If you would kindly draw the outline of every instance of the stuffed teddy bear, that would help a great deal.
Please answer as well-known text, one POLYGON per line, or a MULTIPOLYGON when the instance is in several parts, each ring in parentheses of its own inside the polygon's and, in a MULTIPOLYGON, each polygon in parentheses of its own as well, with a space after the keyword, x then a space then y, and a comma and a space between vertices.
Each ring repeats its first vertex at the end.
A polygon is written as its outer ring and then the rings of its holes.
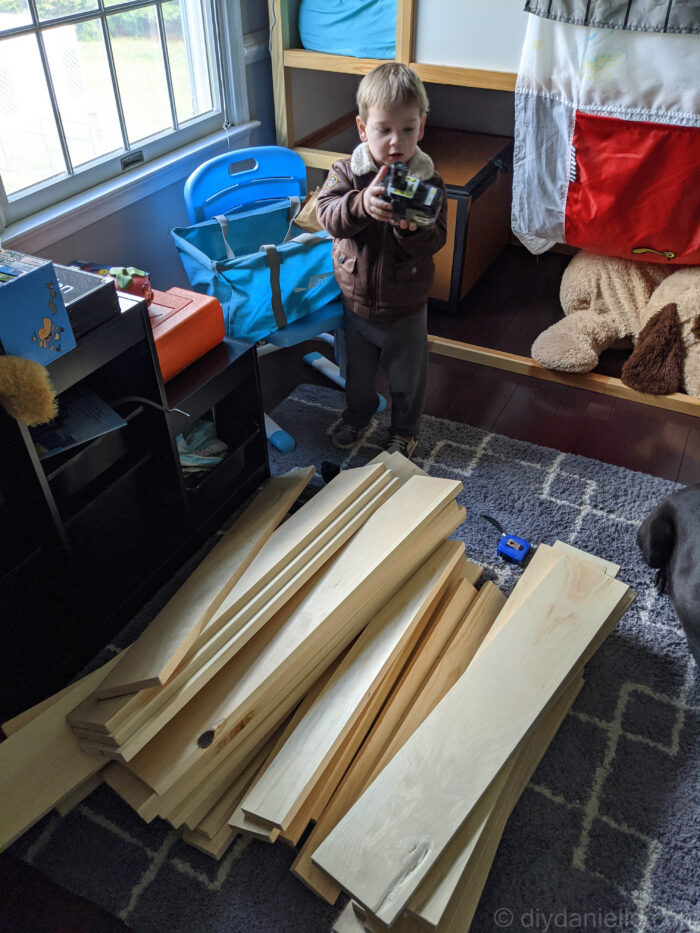
POLYGON ((623 368, 621 379, 628 386, 642 392, 663 394, 681 391, 700 397, 700 267, 674 266, 621 259, 580 251, 573 256, 563 275, 560 290, 560 300, 565 316, 538 336, 532 345, 531 356, 544 367, 570 372, 590 372, 597 365, 600 353, 627 338, 634 342, 634 350, 623 368))
POLYGON ((57 404, 54 391, 46 368, 38 362, 13 355, 0 355, 0 403, 11 417, 29 426, 35 426, 52 420, 57 415, 57 404))

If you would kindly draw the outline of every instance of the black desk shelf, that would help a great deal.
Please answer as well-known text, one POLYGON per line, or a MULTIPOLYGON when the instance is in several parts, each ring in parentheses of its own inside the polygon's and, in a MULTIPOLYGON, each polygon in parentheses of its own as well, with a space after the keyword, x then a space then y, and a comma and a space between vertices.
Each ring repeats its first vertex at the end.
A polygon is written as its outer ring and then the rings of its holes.
POLYGON ((85 385, 116 410, 127 423, 62 453, 40 460, 27 428, 13 420, 0 407, 0 446, 5 456, 0 476, 0 601, 3 623, 4 667, 0 681, 0 718, 7 718, 63 686, 119 629, 270 474, 255 348, 240 341, 224 341, 166 385, 162 381, 145 302, 120 293, 122 312, 80 339, 76 348, 51 363, 48 372, 61 404, 61 393, 85 385), (218 436, 229 446, 222 464, 194 481, 182 474, 175 438, 200 418, 212 419, 218 436))

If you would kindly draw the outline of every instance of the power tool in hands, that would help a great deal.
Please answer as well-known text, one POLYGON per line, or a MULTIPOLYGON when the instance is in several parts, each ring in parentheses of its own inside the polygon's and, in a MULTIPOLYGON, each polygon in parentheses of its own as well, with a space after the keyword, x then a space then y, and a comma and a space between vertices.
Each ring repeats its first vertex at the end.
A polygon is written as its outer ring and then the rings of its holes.
POLYGON ((434 224, 440 212, 443 197, 441 189, 414 176, 408 174, 408 166, 404 163, 394 163, 383 182, 385 189, 384 200, 391 204, 393 214, 396 219, 414 223, 420 227, 430 226, 434 224))

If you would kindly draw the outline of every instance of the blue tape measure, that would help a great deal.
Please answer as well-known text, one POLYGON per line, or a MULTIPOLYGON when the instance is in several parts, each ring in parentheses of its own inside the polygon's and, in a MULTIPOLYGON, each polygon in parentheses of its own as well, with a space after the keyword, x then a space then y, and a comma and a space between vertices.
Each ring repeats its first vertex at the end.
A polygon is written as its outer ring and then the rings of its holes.
POLYGON ((508 535, 504 533, 498 543, 497 548, 497 552, 503 559, 517 563, 522 563, 527 557, 531 549, 531 544, 526 539, 512 535, 508 535))
POLYGON ((528 540, 521 537, 507 533, 501 524, 492 517, 482 513, 481 517, 485 519, 495 526, 501 533, 501 537, 497 545, 497 553, 501 558, 510 562, 521 564, 525 562, 532 549, 532 545, 528 540))

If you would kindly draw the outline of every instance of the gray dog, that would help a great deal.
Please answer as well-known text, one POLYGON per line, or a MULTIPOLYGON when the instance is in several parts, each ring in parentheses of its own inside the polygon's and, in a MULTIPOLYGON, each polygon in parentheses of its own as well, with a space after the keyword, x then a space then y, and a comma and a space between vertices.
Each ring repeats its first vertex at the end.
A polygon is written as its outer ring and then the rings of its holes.
POLYGON ((670 495, 661 501, 646 518, 638 530, 637 541, 645 561, 651 567, 657 569, 656 578, 657 589, 660 594, 667 593, 687 637, 690 650, 696 662, 700 667, 700 482, 670 495))

